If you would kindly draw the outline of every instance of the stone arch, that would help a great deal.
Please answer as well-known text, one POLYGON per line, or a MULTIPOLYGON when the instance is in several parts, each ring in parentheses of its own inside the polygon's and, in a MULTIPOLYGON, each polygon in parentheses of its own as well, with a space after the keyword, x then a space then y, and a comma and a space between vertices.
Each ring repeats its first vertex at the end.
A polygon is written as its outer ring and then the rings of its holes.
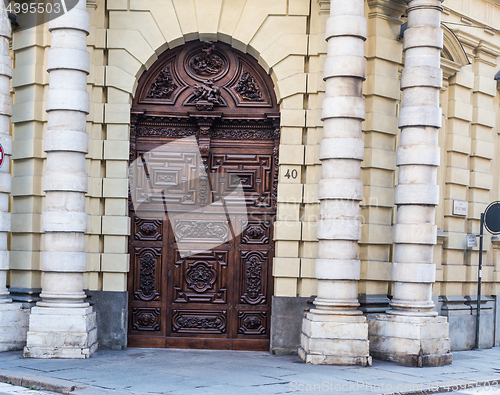
MULTIPOLYGON (((280 180, 277 189, 277 208, 293 206, 292 214, 275 223, 275 240, 296 240, 301 237, 301 224, 298 219, 298 206, 304 199, 304 188, 301 182, 306 155, 302 137, 306 122, 306 112, 304 108, 304 97, 306 90, 305 58, 308 52, 308 44, 306 32, 309 7, 295 6, 288 8, 288 0, 230 0, 161 0, 131 0, 127 3, 107 2, 109 28, 105 32, 106 43, 98 40, 100 31, 96 30, 96 41, 103 45, 107 52, 106 65, 102 70, 96 67, 96 76, 101 71, 106 89, 104 111, 95 105, 96 113, 103 113, 105 138, 102 158, 106 174, 102 181, 102 197, 105 209, 100 230, 105 239, 104 248, 114 253, 104 254, 99 269, 107 290, 126 291, 127 274, 130 269, 127 239, 131 231, 131 225, 128 209, 128 167, 130 152, 131 107, 139 78, 168 49, 176 48, 190 41, 220 41, 253 57, 273 81, 280 115, 279 165, 296 169, 299 175, 295 181, 280 180), (120 239, 121 249, 108 247, 106 243, 120 239)), ((297 279, 290 277, 290 269, 276 258, 275 295, 295 296, 297 279)), ((298 270, 294 275, 299 276, 299 259, 292 259, 292 263, 298 270)), ((318 84, 316 73, 309 73, 313 85, 318 84)), ((308 119, 320 116, 314 111, 308 119)))
POLYGON ((286 1, 267 2, 259 0, 246 5, 242 2, 238 6, 220 5, 221 1, 215 1, 205 6, 203 19, 199 17, 200 9, 188 11, 193 6, 189 0, 182 7, 179 1, 172 0, 160 5, 155 3, 154 9, 150 2, 132 3, 129 11, 124 10, 113 10, 110 14, 110 28, 107 32, 109 60, 106 72, 106 85, 129 93, 133 98, 137 85, 137 80, 156 60, 166 49, 172 49, 189 41, 220 41, 254 57, 273 80, 278 101, 298 93, 305 93, 306 79, 304 71, 304 59, 307 52, 307 43, 305 34, 306 10, 300 15, 287 15, 286 1), (227 12, 236 12, 235 21, 230 27, 228 21, 227 12))
POLYGON ((444 47, 442 53, 442 57, 455 63, 456 63, 462 67, 471 64, 464 49, 458 38, 452 30, 446 26, 447 25, 442 24, 443 34, 443 41, 444 47))

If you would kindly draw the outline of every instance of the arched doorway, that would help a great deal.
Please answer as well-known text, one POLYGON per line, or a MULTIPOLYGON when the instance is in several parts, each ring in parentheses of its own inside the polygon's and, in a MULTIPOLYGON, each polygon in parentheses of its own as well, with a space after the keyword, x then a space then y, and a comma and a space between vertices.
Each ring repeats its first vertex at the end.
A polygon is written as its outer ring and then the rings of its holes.
POLYGON ((151 210, 157 212, 150 217, 136 215, 133 204, 129 204, 132 227, 129 244, 130 270, 128 279, 129 301, 129 329, 128 342, 129 346, 148 347, 203 348, 269 350, 271 296, 273 291, 272 264, 274 253, 273 233, 278 177, 279 111, 271 79, 253 58, 222 43, 191 42, 181 47, 166 51, 140 79, 131 112, 130 160, 139 159, 150 167, 147 177, 164 183, 163 195, 132 188, 131 193, 148 200, 151 210), (227 194, 234 180, 240 180, 243 191, 240 196, 248 214, 246 219, 238 215, 229 216, 223 221, 194 213, 183 220, 172 221, 171 211, 160 219, 157 214, 165 209, 164 201, 173 201, 186 206, 195 202, 204 205, 218 204, 220 196, 227 194), (183 188, 169 189, 169 182, 188 177, 190 167, 199 165, 192 162, 167 167, 150 151, 169 142, 195 135, 201 155, 199 160, 212 180, 211 185, 201 179, 196 183, 184 182, 183 188), (213 248, 214 239, 219 245, 213 248))

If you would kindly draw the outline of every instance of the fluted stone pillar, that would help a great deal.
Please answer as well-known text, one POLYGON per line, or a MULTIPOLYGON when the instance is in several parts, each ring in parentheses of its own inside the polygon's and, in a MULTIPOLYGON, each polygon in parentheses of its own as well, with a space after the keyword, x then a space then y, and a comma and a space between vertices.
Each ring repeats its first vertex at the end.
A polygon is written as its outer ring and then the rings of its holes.
POLYGON ((327 21, 326 34, 328 52, 324 67, 324 77, 326 84, 326 96, 322 102, 323 137, 320 147, 320 158, 322 162, 322 176, 318 186, 318 194, 320 201, 320 218, 317 225, 317 236, 319 240, 319 249, 316 264, 316 276, 318 280, 318 294, 314 302, 315 308, 306 314, 303 324, 299 354, 306 362, 316 364, 357 365, 371 365, 368 342, 368 326, 365 318, 359 310, 357 282, 360 277, 360 262, 358 258, 358 242, 360 238, 359 204, 363 194, 363 185, 360 175, 360 165, 363 158, 362 122, 365 117, 365 101, 362 96, 362 87, 366 71, 366 60, 364 56, 364 42, 366 38, 366 20, 364 16, 364 0, 331 0, 330 16, 327 21))
POLYGON ((29 310, 23 310, 21 303, 13 303, 9 296, 9 292, 6 285, 7 275, 9 268, 9 253, 7 249, 7 236, 11 228, 11 215, 9 211, 9 199, 11 191, 10 158, 12 154, 12 139, 10 135, 10 119, 12 112, 12 100, 10 94, 10 81, 12 74, 12 62, 9 52, 9 42, 11 35, 11 24, 3 1, 0 6, 0 143, 3 155, 3 163, 0 168, 0 352, 21 349, 26 343, 26 338, 29 310))
POLYGON ((442 84, 442 72, 440 66, 440 55, 443 44, 443 33, 440 25, 442 8, 440 0, 406 0, 408 4, 408 27, 404 36, 405 65, 401 76, 402 104, 399 120, 401 132, 400 144, 397 151, 397 164, 399 171, 398 184, 395 191, 395 202, 397 206, 397 222, 394 228, 395 253, 392 272, 394 287, 391 310, 370 322, 370 351, 374 358, 394 361, 415 366, 436 366, 452 363, 447 317, 439 317, 433 309, 432 292, 436 269, 433 260, 433 250, 437 240, 437 228, 435 224, 435 207, 439 202, 439 192, 437 184, 437 171, 440 161, 438 138, 442 115, 439 105, 439 97, 442 84))
POLYGON ((49 23, 51 35, 51 47, 48 53, 47 66, 49 74, 49 88, 46 98, 46 109, 48 113, 48 125, 44 140, 44 148, 47 153, 47 165, 43 181, 46 194, 42 223, 45 234, 45 246, 42 258, 43 281, 41 299, 31 312, 27 344, 24 351, 24 357, 47 358, 87 358, 97 349, 95 313, 85 300, 86 296, 83 290, 83 274, 86 270, 86 254, 84 250, 84 233, 87 227, 87 215, 85 211, 85 196, 88 176, 85 172, 85 156, 88 144, 88 136, 86 132, 86 116, 89 112, 89 95, 87 91, 87 78, 90 64, 86 41, 89 30, 89 15, 86 10, 86 0, 80 0, 74 9, 49 23))

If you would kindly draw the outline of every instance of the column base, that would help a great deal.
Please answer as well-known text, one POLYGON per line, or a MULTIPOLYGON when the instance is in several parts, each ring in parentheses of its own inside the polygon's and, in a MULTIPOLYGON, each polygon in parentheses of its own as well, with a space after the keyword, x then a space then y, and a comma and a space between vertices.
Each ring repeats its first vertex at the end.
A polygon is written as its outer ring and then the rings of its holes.
POLYGON ((404 365, 418 367, 432 367, 448 365, 452 363, 452 355, 450 350, 449 327, 446 317, 439 316, 435 317, 421 317, 390 315, 380 315, 369 321, 370 354, 376 359, 400 363, 404 365))
POLYGON ((58 358, 81 359, 88 358, 98 349, 97 337, 96 314, 91 307, 81 308, 60 308, 38 307, 32 307, 29 323, 29 330, 27 338, 27 344, 24 350, 24 357, 29 358, 58 358))
POLYGON ((23 309, 21 303, 2 303, 0 306, 0 352, 9 351, 22 350, 26 344, 26 340, 28 329, 28 325, 30 310, 28 309, 23 309))
POLYGON ((301 338, 301 345, 298 351, 299 356, 307 363, 314 364, 371 366, 372 360, 369 354, 368 327, 365 316, 349 316, 322 314, 318 314, 313 312, 308 312, 303 320, 301 338))

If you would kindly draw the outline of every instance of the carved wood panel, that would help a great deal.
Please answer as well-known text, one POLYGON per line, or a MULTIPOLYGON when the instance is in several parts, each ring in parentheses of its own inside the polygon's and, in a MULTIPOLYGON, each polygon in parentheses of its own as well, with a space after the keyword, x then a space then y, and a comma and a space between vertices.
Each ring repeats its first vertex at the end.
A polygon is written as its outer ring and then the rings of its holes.
POLYGON ((132 315, 133 329, 136 331, 152 331, 156 332, 160 331, 161 325, 161 308, 147 308, 135 307, 132 311, 132 315))
POLYGON ((227 311, 222 311, 210 312, 203 310, 199 311, 195 310, 173 310, 173 322, 172 324, 173 332, 177 333, 196 334, 204 333, 207 334, 222 334, 226 333, 227 317, 226 318, 227 311))
POLYGON ((130 240, 131 267, 129 277, 129 345, 144 347, 190 347, 265 350, 269 348, 271 295, 273 290, 272 261, 274 255, 273 226, 275 218, 278 176, 279 112, 272 81, 254 59, 221 43, 192 42, 163 54, 140 79, 131 112, 130 162, 148 171, 138 172, 139 181, 131 187, 130 196, 148 203, 149 217, 129 204, 132 221, 130 240), (196 136, 202 157, 181 151, 173 152, 156 149, 164 144, 190 136, 196 136), (222 206, 221 195, 231 214, 225 215, 188 213, 199 204, 211 207, 222 206), (196 169, 205 169, 209 177, 195 177, 196 169), (142 188, 148 182, 156 188, 142 188), (239 183, 243 192, 235 192, 239 183), (168 205, 170 214, 164 212, 168 205))
POLYGON ((218 250, 214 250, 204 253, 182 258, 178 254, 179 250, 175 250, 177 259, 173 266, 172 277, 173 293, 173 303, 203 303, 228 304, 228 291, 229 275, 228 264, 229 260, 228 255, 228 251, 218 250))
POLYGON ((163 238, 163 226, 161 220, 151 219, 146 219, 134 217, 134 239, 141 241, 161 241, 163 238))
POLYGON ((162 261, 162 249, 158 248, 144 247, 146 248, 135 247, 135 267, 137 268, 136 285, 134 294, 135 298, 144 301, 160 300, 161 265, 162 261))
POLYGON ((231 199, 227 199, 228 204, 236 203, 245 199, 248 206, 263 207, 272 207, 273 179, 273 161, 272 152, 268 154, 252 154, 247 152, 237 153, 239 154, 223 153, 212 154, 211 163, 211 170, 215 175, 214 189, 221 195, 229 195, 231 190, 241 182, 243 195, 231 197, 231 199))
POLYGON ((268 260, 268 251, 253 250, 247 251, 243 250, 241 253, 241 272, 240 274, 241 284, 240 288, 241 292, 240 303, 253 305, 266 303, 267 285, 267 276, 268 274, 266 268, 270 267, 268 260))

